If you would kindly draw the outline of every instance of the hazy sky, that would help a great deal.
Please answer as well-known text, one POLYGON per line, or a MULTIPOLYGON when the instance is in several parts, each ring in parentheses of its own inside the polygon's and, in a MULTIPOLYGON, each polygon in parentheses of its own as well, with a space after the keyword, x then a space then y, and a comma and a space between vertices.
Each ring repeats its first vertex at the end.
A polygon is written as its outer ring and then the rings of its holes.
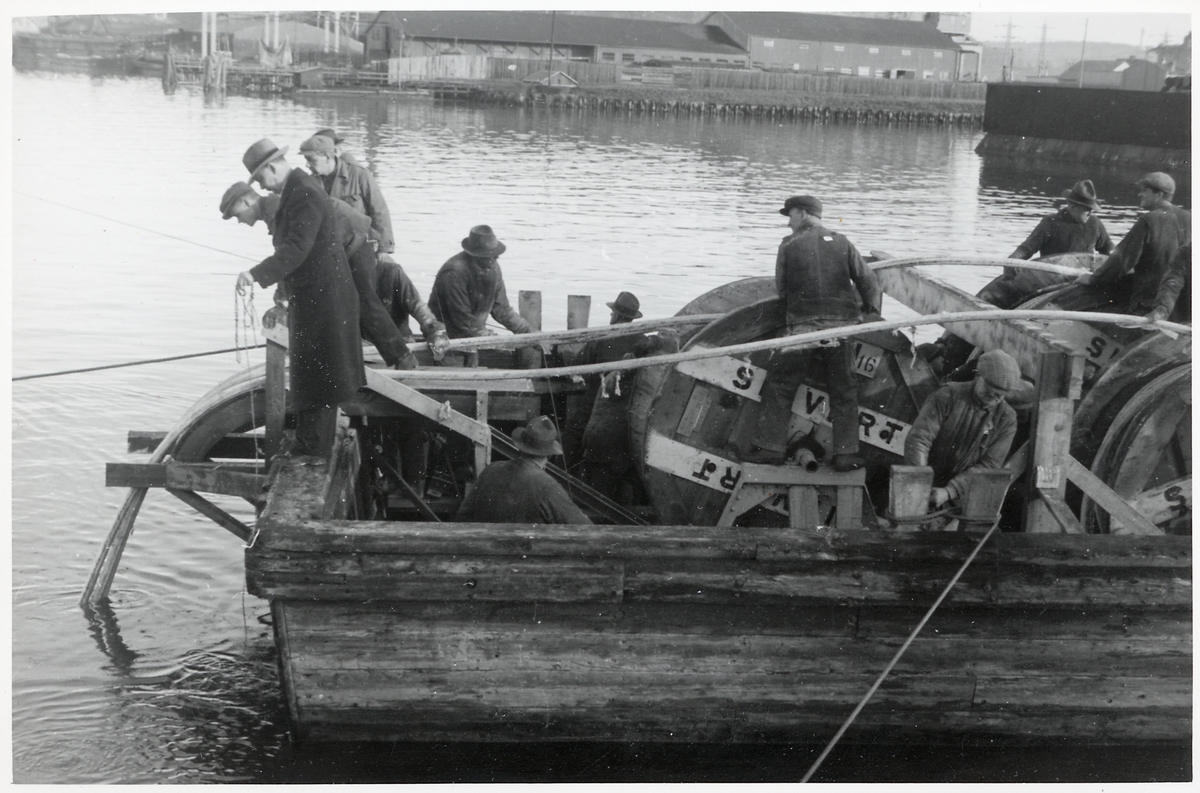
POLYGON ((1191 28, 1191 17, 1185 13, 1111 13, 1099 12, 1045 13, 1022 11, 1010 13, 990 11, 986 12, 972 12, 971 35, 978 40, 1003 41, 1006 34, 1006 26, 1011 18, 1013 26, 1012 35, 1013 41, 1040 42, 1044 23, 1047 41, 1079 41, 1083 40, 1085 19, 1087 22, 1087 37, 1088 41, 1140 44, 1143 34, 1145 47, 1160 45, 1166 32, 1171 44, 1179 44, 1191 28))

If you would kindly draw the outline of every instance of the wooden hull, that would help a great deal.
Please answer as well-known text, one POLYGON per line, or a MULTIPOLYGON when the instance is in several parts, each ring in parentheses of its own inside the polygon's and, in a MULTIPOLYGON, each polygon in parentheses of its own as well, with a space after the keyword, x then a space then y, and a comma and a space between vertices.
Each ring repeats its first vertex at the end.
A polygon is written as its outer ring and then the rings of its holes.
MULTIPOLYGON (((691 527, 535 526, 311 520, 293 494, 310 489, 284 469, 275 486, 284 507, 264 514, 256 541, 245 553, 249 592, 271 600, 283 679, 297 738, 314 740, 780 742, 828 739, 846 718, 978 540, 972 534, 691 527)), ((1191 538, 995 535, 856 721, 846 740, 1039 742, 1050 739, 1097 743, 1187 742, 1191 735, 1191 538)))

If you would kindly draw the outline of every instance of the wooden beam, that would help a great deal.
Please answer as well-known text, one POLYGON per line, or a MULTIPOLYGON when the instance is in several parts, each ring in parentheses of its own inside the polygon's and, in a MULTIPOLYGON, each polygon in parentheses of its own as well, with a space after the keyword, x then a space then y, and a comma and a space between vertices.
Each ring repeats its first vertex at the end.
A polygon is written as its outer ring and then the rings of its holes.
POLYGON ((1153 535, 1161 535, 1165 533, 1142 515, 1132 508, 1129 504, 1089 470, 1072 457, 1068 455, 1063 464, 1067 477, 1079 487, 1083 492, 1112 517, 1120 521, 1130 533, 1153 535))
MULTIPOLYGON (((484 442, 475 444, 475 471, 477 477, 491 461, 491 434, 489 433, 484 442)), ((475 413, 475 418, 481 425, 488 426, 488 405, 489 395, 486 390, 480 390, 476 392, 475 413)))
POLYGON ((411 387, 395 381, 371 369, 366 369, 366 387, 456 433, 463 435, 478 444, 490 442, 491 432, 489 427, 422 394, 411 387))
POLYGON ((1058 522, 1063 532, 1070 534, 1084 534, 1084 529, 1063 499, 1056 491, 1048 489, 1039 489, 1039 496, 1044 502, 1049 512, 1058 522))
POLYGON ((588 324, 591 304, 591 295, 568 295, 567 324, 569 330, 587 328, 588 324))
POLYGON ((109 463, 106 467, 106 487, 158 487, 214 493, 245 498, 252 501, 261 501, 264 497, 266 477, 257 466, 241 466, 235 468, 227 464, 211 463, 172 463, 161 464, 141 464, 109 463))
MULTIPOLYGON (((262 441, 262 436, 251 433, 231 433, 216 441, 207 454, 212 458, 232 458, 255 459, 264 456, 258 444, 262 441)), ((152 431, 130 430, 127 435, 127 451, 131 453, 144 453, 153 452, 167 435, 165 431, 152 431)))
POLYGON ((287 354, 286 348, 275 341, 268 340, 266 350, 266 387, 265 453, 268 460, 279 452, 282 440, 286 413, 285 370, 287 354))
POLYGON ((248 541, 252 535, 252 530, 240 521, 192 491, 168 488, 167 491, 194 508, 199 512, 244 541, 248 541))
POLYGON ((540 331, 542 324, 542 295, 540 291, 534 291, 520 290, 518 297, 518 312, 535 330, 540 331))

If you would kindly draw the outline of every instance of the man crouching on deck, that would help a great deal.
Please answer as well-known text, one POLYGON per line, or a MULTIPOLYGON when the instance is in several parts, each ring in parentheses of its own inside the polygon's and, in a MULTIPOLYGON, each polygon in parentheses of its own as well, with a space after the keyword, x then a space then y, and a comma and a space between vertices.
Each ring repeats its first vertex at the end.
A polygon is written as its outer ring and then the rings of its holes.
POLYGON ((538 416, 513 432, 512 439, 521 454, 516 459, 491 464, 479 475, 471 491, 463 501, 455 517, 455 521, 474 522, 566 524, 591 524, 590 520, 571 500, 565 490, 544 471, 549 457, 562 454, 557 429, 547 416, 538 416))
POLYGON ((284 158, 286 151, 265 138, 252 145, 242 158, 252 181, 282 196, 272 237, 276 253, 237 277, 239 293, 257 281, 263 288, 282 280, 288 299, 288 333, 291 386, 297 412, 296 444, 292 453, 329 458, 336 424, 336 405, 352 397, 365 382, 359 326, 359 299, 343 248, 339 241, 334 211, 323 188, 313 177, 290 167, 284 158))

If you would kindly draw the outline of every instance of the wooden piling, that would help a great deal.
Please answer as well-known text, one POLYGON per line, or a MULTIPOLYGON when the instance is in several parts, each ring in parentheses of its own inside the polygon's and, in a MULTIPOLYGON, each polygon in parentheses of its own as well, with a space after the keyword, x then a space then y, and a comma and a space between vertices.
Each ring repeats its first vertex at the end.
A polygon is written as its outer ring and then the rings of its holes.
POLYGON ((518 304, 518 313, 536 330, 541 330, 542 324, 542 299, 540 291, 532 291, 520 290, 518 304))
POLYGON ((1055 533, 1077 530, 1077 525, 1063 524, 1056 516, 1056 510, 1046 502, 1061 502, 1064 496, 1066 483, 1065 462, 1069 456, 1074 403, 1080 396, 1084 358, 1079 355, 1057 352, 1042 352, 1039 357, 1037 401, 1031 433, 1033 440, 1027 519, 1026 531, 1033 533, 1055 533))
POLYGON ((588 328, 591 300, 591 295, 568 295, 567 326, 568 330, 584 328, 588 328))

